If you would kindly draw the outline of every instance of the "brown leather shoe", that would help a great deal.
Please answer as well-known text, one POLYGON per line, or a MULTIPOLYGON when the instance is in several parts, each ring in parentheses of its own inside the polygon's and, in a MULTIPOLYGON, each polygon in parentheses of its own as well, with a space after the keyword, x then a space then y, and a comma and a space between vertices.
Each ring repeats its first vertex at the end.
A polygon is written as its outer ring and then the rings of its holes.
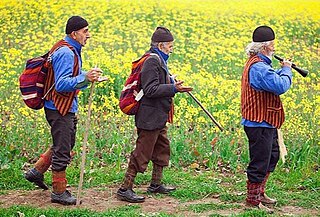
POLYGON ((151 184, 150 185, 147 189, 147 192, 150 193, 154 193, 167 194, 176 190, 176 188, 175 187, 171 187, 165 186, 162 184, 159 185, 151 184))
POLYGON ((132 189, 127 189, 119 188, 117 192, 117 198, 120 200, 129 202, 134 203, 140 203, 145 201, 145 197, 137 195, 132 189))
POLYGON ((275 205, 277 202, 277 200, 269 197, 264 193, 265 194, 261 194, 261 203, 264 205, 275 205))

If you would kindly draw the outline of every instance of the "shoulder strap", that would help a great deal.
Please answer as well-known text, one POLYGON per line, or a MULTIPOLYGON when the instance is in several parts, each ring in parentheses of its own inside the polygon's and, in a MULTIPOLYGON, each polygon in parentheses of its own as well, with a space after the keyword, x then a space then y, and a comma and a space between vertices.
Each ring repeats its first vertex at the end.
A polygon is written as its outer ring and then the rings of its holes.
POLYGON ((257 55, 253 55, 255 56, 250 57, 247 61, 246 65, 249 67, 255 63, 260 62, 262 61, 260 57, 257 55))
POLYGON ((54 75, 51 63, 51 60, 52 54, 60 48, 64 46, 66 46, 74 52, 74 59, 73 76, 77 76, 79 64, 78 57, 73 46, 72 46, 64 40, 63 39, 54 44, 53 46, 50 50, 49 53, 47 63, 48 70, 45 87, 44 92, 45 93, 43 97, 43 99, 48 99, 46 100, 52 99, 51 93, 54 88, 55 84, 54 79, 54 75))
POLYGON ((58 49, 64 46, 66 46, 72 50, 74 53, 75 51, 74 47, 69 44, 68 42, 63 39, 59 41, 55 44, 53 46, 50 50, 49 54, 52 54, 53 53, 58 49))
POLYGON ((156 57, 159 61, 161 64, 161 60, 158 54, 154 53, 150 53, 150 57, 156 57))
MULTIPOLYGON (((75 55, 76 55, 74 47, 73 47, 68 43, 66 41, 62 39, 55 44, 53 46, 50 50, 48 54, 47 60, 48 68, 51 67, 51 63, 52 59, 51 59, 54 52, 58 50, 60 48, 66 46, 73 51, 75 55)), ((55 85, 55 84, 52 73, 49 73, 48 71, 47 78, 47 84, 45 88, 44 97, 43 95, 42 99, 45 99, 50 92, 51 92, 55 85)))
POLYGON ((50 50, 49 53, 48 58, 48 62, 51 63, 51 58, 54 52, 56 51, 62 47, 66 46, 67 47, 71 50, 72 50, 75 55, 76 55, 76 52, 73 46, 72 46, 64 40, 63 39, 59 41, 55 44, 53 46, 50 50))
POLYGON ((167 72, 168 76, 171 76, 171 73, 170 73, 168 68, 166 64, 162 64, 162 62, 161 58, 158 54, 154 53, 150 53, 150 58, 154 58, 154 60, 156 56, 156 60, 157 58, 159 62, 161 67, 167 72))

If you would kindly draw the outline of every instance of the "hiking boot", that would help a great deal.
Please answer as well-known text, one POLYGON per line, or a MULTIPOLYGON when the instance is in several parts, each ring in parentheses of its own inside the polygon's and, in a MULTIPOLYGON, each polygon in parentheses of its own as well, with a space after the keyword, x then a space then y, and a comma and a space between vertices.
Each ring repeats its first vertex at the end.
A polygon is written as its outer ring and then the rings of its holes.
POLYGON ((271 209, 265 206, 260 202, 258 205, 254 205, 250 203, 246 202, 246 206, 252 208, 256 208, 264 211, 268 213, 268 214, 272 214, 274 211, 271 209))
POLYGON ((171 187, 165 186, 162 184, 158 185, 154 184, 149 184, 151 185, 147 188, 147 192, 150 193, 154 193, 167 194, 176 190, 176 188, 175 187, 171 187))
POLYGON ((39 187, 45 190, 48 190, 48 188, 46 184, 44 182, 44 175, 38 171, 34 168, 30 170, 24 174, 24 176, 28 181, 32 182, 39 187))
POLYGON ((52 192, 51 195, 51 202, 54 203, 58 203, 64 205, 76 205, 76 199, 73 195, 72 197, 71 193, 67 190, 61 194, 57 194, 52 192))
POLYGON ((264 193, 262 194, 261 195, 261 203, 264 205, 275 205, 277 202, 277 200, 269 197, 264 193))
POLYGON ((137 195, 132 189, 127 189, 119 188, 117 192, 117 198, 120 200, 129 202, 134 203, 140 203, 145 201, 145 197, 137 195))

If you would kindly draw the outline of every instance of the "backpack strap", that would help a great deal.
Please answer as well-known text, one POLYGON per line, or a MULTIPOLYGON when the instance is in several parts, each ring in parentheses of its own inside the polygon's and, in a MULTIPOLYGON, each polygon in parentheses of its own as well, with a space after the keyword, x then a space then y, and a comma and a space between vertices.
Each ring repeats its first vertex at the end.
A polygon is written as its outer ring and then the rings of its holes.
POLYGON ((161 60, 159 55, 155 53, 150 53, 150 57, 153 58, 151 57, 156 57, 156 59, 158 59, 161 65, 161 60))
MULTIPOLYGON (((45 93, 43 97, 43 99, 47 99, 47 97, 53 89, 55 85, 54 78, 54 73, 50 72, 49 74, 49 71, 53 71, 52 68, 52 57, 53 53, 62 47, 66 46, 74 52, 74 53, 76 57, 75 49, 64 40, 60 40, 55 44, 53 46, 48 53, 47 62, 46 61, 46 66, 48 69, 48 71, 45 85, 44 92, 45 93)), ((49 98, 51 98, 50 96, 49 98)))
POLYGON ((47 62, 48 70, 46 82, 45 87, 45 99, 48 100, 53 100, 55 105, 55 106, 61 115, 66 115, 69 111, 71 107, 74 96, 75 98, 76 91, 70 92, 65 92, 61 93, 56 91, 54 88, 55 84, 54 79, 54 73, 53 68, 51 62, 51 57, 54 52, 60 48, 64 46, 66 46, 74 52, 74 61, 73 72, 72 76, 74 77, 78 75, 79 71, 79 60, 74 48, 64 40, 60 40, 53 46, 49 52, 49 57, 47 62))

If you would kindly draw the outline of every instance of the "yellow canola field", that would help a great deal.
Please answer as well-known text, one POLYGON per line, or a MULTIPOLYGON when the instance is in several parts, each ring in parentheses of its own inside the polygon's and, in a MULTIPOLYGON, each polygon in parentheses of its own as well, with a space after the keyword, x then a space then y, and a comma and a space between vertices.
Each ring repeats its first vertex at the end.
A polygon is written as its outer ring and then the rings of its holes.
MULTIPOLYGON (((1 0, 0 5, 0 106, 2 133, 21 132, 27 127, 37 126, 34 136, 45 131, 47 125, 43 119, 43 111, 33 111, 23 105, 18 86, 18 78, 27 59, 45 53, 59 39, 63 38, 66 21, 71 15, 80 15, 87 19, 92 37, 83 49, 83 69, 87 70, 97 64, 111 80, 107 83, 100 83, 96 88, 93 109, 94 127, 103 131, 112 123, 119 127, 121 134, 132 127, 131 119, 118 109, 118 98, 125 80, 130 72, 131 62, 148 50, 152 33, 157 26, 167 26, 175 36, 175 49, 169 60, 169 69, 187 84, 194 87, 194 94, 225 128, 225 135, 240 135, 242 131, 240 123, 240 82, 243 65, 246 59, 244 48, 251 40, 252 31, 259 25, 270 25, 276 33, 276 53, 285 57, 292 57, 296 64, 311 71, 305 79, 295 71, 292 88, 282 96, 287 119, 283 127, 288 138, 301 142, 312 140, 319 145, 320 105, 319 45, 320 25, 320 1, 303 0, 237 1, 233 0, 203 1, 186 0, 176 1, 135 1, 93 0, 63 1, 53 0, 35 1, 1 0)), ((181 94, 175 98, 175 125, 186 129, 193 128, 207 135, 218 133, 218 129, 209 125, 210 121, 196 104, 187 95, 181 94)), ((80 115, 86 115, 88 90, 80 94, 80 115)), ((276 69, 279 65, 275 59, 273 64, 276 69)))

